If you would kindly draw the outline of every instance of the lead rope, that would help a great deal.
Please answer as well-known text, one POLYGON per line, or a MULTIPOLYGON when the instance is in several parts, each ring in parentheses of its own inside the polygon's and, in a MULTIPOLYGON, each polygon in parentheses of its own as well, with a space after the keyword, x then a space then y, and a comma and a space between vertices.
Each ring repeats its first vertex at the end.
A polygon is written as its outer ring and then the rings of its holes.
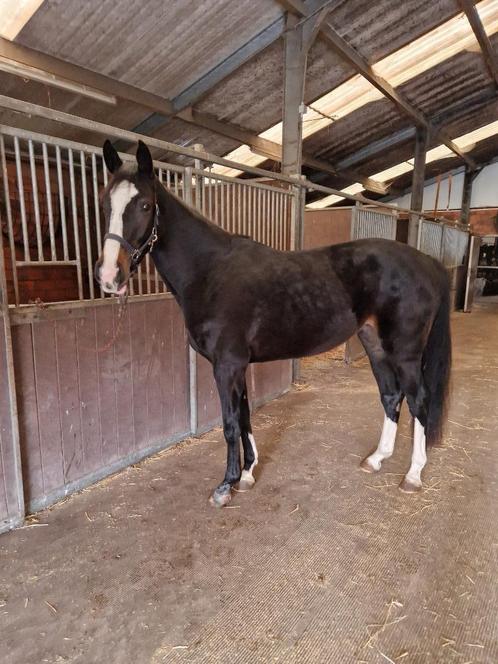
MULTIPOLYGON (((107 351, 114 345, 121 331, 123 320, 124 320, 127 307, 128 297, 128 293, 119 296, 119 305, 117 326, 110 340, 104 346, 96 348, 92 348, 79 345, 77 346, 82 350, 97 353, 99 354, 107 351)), ((40 309, 46 309, 48 305, 44 301, 37 297, 35 301, 30 302, 40 309)))
POLYGON ((105 352, 111 348, 115 343, 118 338, 122 328, 122 324, 124 319, 127 308, 128 297, 128 293, 119 296, 119 305, 116 329, 115 329, 114 333, 108 343, 101 347, 94 349, 89 348, 85 350, 91 350, 98 354, 105 352))
POLYGON ((119 305, 116 328, 110 340, 102 347, 92 348, 78 345, 78 348, 85 351, 93 352, 97 354, 103 353, 110 349, 114 345, 120 334, 127 307, 128 298, 128 294, 126 293, 119 296, 119 305))

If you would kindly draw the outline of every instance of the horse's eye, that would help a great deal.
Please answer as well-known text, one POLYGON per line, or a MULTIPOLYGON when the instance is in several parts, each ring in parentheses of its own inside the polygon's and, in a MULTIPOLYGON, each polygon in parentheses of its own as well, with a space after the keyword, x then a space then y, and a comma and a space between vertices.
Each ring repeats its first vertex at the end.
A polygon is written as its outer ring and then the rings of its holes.
POLYGON ((142 210, 145 211, 150 211, 151 207, 152 206, 148 203, 146 202, 142 204, 142 210))

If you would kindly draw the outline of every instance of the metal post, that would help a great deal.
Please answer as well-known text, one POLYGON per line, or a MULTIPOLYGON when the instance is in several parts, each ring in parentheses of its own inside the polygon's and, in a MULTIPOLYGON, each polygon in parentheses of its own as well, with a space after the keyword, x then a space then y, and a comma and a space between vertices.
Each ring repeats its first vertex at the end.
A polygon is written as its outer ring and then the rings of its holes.
MULTIPOLYGON (((425 177, 425 166, 428 137, 426 129, 418 127, 416 131, 416 135, 414 165, 412 180, 411 209, 417 211, 422 211, 425 177)), ((415 247, 417 244, 418 228, 420 216, 416 214, 410 214, 408 232, 408 244, 415 247)))
MULTIPOLYGON (((303 249, 304 241, 304 216, 306 189, 304 185, 302 186, 292 186, 293 196, 291 210, 291 250, 295 251, 303 249)), ((301 375, 300 359, 292 359, 292 382, 299 382, 301 375)))
MULTIPOLYGON (((196 435, 198 427, 197 405, 197 353, 189 344, 189 399, 190 421, 190 432, 196 435)), ((187 204, 192 205, 192 167, 186 167, 184 171, 183 186, 184 199, 187 204)))
MULTIPOLYGON (((203 176, 198 173, 196 175, 195 200, 195 206, 200 212, 204 213, 204 201, 203 180, 203 176)), ((203 162, 199 159, 194 159, 194 168, 198 171, 203 170, 204 166, 203 162)), ((204 151, 204 145, 197 143, 192 146, 196 152, 203 153, 204 151)), ((192 180, 190 189, 191 193, 191 200, 186 202, 193 206, 193 199, 192 180)))
POLYGON ((283 108, 283 136, 282 159, 282 174, 297 174, 301 172, 302 150, 302 118, 304 87, 306 64, 306 53, 303 47, 303 33, 302 26, 297 26, 298 18, 294 15, 289 13, 287 17, 286 30, 284 37, 284 85, 283 108))
MULTIPOLYGON (((20 525, 24 520, 25 513, 24 490, 23 485, 17 403, 16 387, 14 369, 14 361, 12 343, 10 314, 4 257, 3 235, 0 231, 0 313, 3 327, 5 350, 5 358, 8 388, 9 402, 12 454, 15 487, 14 485, 16 504, 16 514, 9 518, 7 523, 0 524, 0 532, 5 528, 10 529, 20 525)), ((2 159, 5 153, 2 149, 2 159)), ((15 263, 15 254, 13 259, 15 263)))
POLYGON ((469 224, 471 201, 473 184, 474 180, 477 175, 477 172, 467 167, 465 172, 462 196, 461 213, 461 222, 464 224, 469 224))

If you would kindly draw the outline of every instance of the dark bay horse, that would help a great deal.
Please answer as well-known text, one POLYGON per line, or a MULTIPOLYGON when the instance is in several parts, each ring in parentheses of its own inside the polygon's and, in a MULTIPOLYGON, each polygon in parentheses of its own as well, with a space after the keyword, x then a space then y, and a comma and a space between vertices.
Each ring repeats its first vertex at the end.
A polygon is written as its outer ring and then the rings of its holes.
POLYGON ((96 278, 107 293, 125 293, 129 276, 148 250, 160 274, 183 311, 191 345, 212 363, 221 402, 224 432, 228 449, 226 475, 210 499, 217 507, 228 504, 234 484, 245 490, 254 484, 253 470, 259 458, 251 428, 245 373, 249 363, 314 355, 340 344, 357 332, 369 357, 385 412, 383 429, 378 447, 360 464, 368 473, 380 470, 382 461, 392 455, 401 403, 405 396, 415 425, 411 465, 399 488, 410 493, 421 489, 421 472, 426 462, 426 445, 440 441, 451 362, 449 282, 442 264, 408 246, 392 241, 376 239, 361 240, 309 251, 278 251, 247 238, 226 233, 166 190, 155 176, 149 148, 139 141, 136 165, 124 165, 109 140, 104 144, 104 159, 112 176, 102 198, 108 229, 102 253, 95 267, 96 278), (245 465, 240 466, 240 439, 243 447, 245 465))

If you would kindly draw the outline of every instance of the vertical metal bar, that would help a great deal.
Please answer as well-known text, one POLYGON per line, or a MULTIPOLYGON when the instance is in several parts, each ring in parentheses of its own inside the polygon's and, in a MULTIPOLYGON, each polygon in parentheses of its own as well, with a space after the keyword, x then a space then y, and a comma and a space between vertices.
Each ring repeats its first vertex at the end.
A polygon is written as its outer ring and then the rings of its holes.
POLYGON ((255 212, 254 217, 256 225, 255 230, 255 239, 260 242, 262 242, 262 216, 263 218, 262 209, 262 202, 261 189, 254 187, 254 194, 256 198, 253 204, 253 210, 255 207, 255 212))
POLYGON ((283 246, 283 250, 288 250, 288 235, 289 237, 288 230, 288 206, 289 198, 288 193, 286 193, 284 199, 284 233, 283 246))
POLYGON ((86 166, 85 155, 83 151, 80 151, 80 160, 81 178, 84 216, 86 251, 87 261, 88 281, 90 297, 93 300, 95 296, 94 290, 93 265, 89 220, 88 199, 86 172, 86 166))
POLYGON ((19 297, 18 278, 16 260, 16 250, 14 238, 12 212, 10 200, 10 195, 8 179, 8 174, 6 161, 4 137, 0 133, 0 149, 1 165, 4 193, 5 205, 9 242, 11 266, 12 270, 14 291, 15 295, 15 305, 19 306, 20 302, 19 297))
POLYGON ((225 195, 225 184, 223 180, 221 180, 220 183, 220 226, 225 229, 225 199, 224 201, 225 195))
POLYGON ((424 227, 425 221, 423 218, 419 218, 419 220, 417 232, 417 242, 416 246, 419 251, 421 250, 422 235, 424 231, 424 227))
POLYGON ((279 190, 276 193, 276 244, 275 248, 280 250, 281 246, 281 194, 279 190))
POLYGON ((24 256, 24 260, 30 262, 30 257, 27 222, 24 195, 24 190, 22 170, 22 165, 20 153, 19 140, 16 135, 14 138, 14 144, 16 165, 17 179, 21 217, 21 222, 23 238, 24 256))
POLYGON ((151 264, 150 257, 149 253, 147 253, 145 258, 146 268, 146 276, 147 290, 147 294, 151 294, 151 264))
POLYGON ((218 225, 220 225, 219 212, 219 201, 220 191, 219 182, 220 182, 217 178, 214 182, 214 214, 215 220, 218 225))
POLYGON ((163 172, 162 168, 159 168, 158 171, 158 178, 161 183, 163 183, 163 172))
MULTIPOLYGON (((197 358, 195 350, 189 345, 189 399, 190 421, 190 429, 193 434, 197 432, 198 424, 197 410, 198 406, 197 401, 197 358)), ((184 171, 184 186, 185 202, 190 205, 192 205, 192 167, 186 167, 184 171)))
POLYGON ((143 280, 142 269, 142 265, 141 262, 138 266, 137 272, 138 290, 139 295, 143 295, 143 280))
POLYGON ((38 186, 35 160, 34 155, 34 148, 32 140, 28 140, 28 147, 31 179, 33 202, 35 221, 35 226, 37 245, 38 261, 43 262, 44 260, 40 216, 39 205, 38 186))
MULTIPOLYGON (((93 199, 94 205, 94 209, 96 233, 97 251, 99 255, 102 253, 102 246, 101 223, 100 215, 99 194, 97 161, 96 154, 93 152, 91 156, 92 170, 93 199)), ((100 293, 101 299, 105 297, 104 291, 100 287, 100 293)))
POLYGON ((64 196, 64 189, 62 167, 61 158, 61 154, 59 146, 56 146, 56 159, 57 169, 58 185, 59 201, 61 220, 61 226, 63 242, 63 254, 64 260, 69 260, 68 244, 67 231, 66 216, 64 196))
POLYGON ((232 195, 232 202, 231 209, 232 209, 231 216, 231 232, 234 233, 236 232, 237 213, 236 208, 237 210, 237 197, 236 193, 237 191, 237 187, 236 183, 231 183, 232 195))
POLYGON ((247 191, 248 185, 241 185, 241 217, 240 222, 241 234, 247 235, 247 191))
POLYGON ((71 203, 73 223, 73 228, 75 252, 75 256, 77 263, 77 273, 78 285, 79 299, 84 300, 83 293, 82 275, 78 225, 76 201, 75 181, 74 170, 74 161, 72 149, 68 149, 70 179, 71 203))
MULTIPOLYGON (((178 197, 179 193, 178 174, 175 170, 174 175, 174 192, 178 197)), ((182 197, 183 199, 183 196, 182 197)))
POLYGON ((212 170, 211 166, 209 166, 208 171, 208 190, 207 188, 208 196, 208 210, 209 208, 208 216, 211 221, 214 221, 213 216, 213 206, 212 193, 213 195, 212 188, 213 184, 212 179, 212 170))
POLYGON ((51 185, 48 158, 47 144, 42 142, 42 148, 44 171, 45 184, 49 229, 49 233, 51 253, 51 260, 53 261, 57 260, 55 238, 54 219, 53 214, 51 185))
POLYGON ((171 189, 171 173, 169 169, 167 169, 166 174, 166 185, 167 189, 171 189))
MULTIPOLYGON (((7 291, 7 283, 5 271, 3 240, 3 235, 0 230, 0 311, 3 322, 7 380, 7 390, 9 398, 9 406, 11 438, 10 450, 12 455, 16 506, 16 512, 9 520, 8 527, 14 527, 19 525, 23 522, 25 514, 24 493, 20 446, 20 440, 17 403, 16 384, 14 368, 14 357, 12 343, 10 313, 7 291)), ((7 175, 3 137, 1 139, 2 164, 4 176, 7 175)))
POLYGON ((241 191, 241 187, 240 182, 234 185, 235 202, 237 210, 234 219, 234 232, 240 235, 241 231, 241 220, 242 208, 241 191))

